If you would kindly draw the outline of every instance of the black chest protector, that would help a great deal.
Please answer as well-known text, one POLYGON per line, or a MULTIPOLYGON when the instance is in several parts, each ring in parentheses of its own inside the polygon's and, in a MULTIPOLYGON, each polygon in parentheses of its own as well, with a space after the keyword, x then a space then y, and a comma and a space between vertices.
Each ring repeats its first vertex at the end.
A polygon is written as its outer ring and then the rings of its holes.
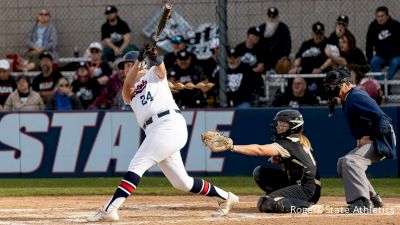
POLYGON ((282 161, 283 167, 287 174, 289 180, 291 184, 296 184, 300 185, 309 184, 319 183, 320 178, 318 172, 316 162, 313 155, 311 151, 305 150, 300 142, 295 142, 289 139, 285 138, 284 139, 276 140, 276 144, 277 143, 287 150, 290 155, 289 157, 280 157, 282 161))

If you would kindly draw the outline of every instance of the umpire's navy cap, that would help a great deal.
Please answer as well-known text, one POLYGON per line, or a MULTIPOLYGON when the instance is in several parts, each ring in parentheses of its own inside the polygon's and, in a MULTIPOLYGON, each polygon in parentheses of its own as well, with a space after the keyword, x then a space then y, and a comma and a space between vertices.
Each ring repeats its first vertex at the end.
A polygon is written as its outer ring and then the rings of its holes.
POLYGON ((130 51, 124 55, 122 60, 118 63, 118 68, 122 70, 124 69, 124 66, 125 62, 133 62, 133 64, 136 60, 139 54, 139 52, 137 51, 130 51))

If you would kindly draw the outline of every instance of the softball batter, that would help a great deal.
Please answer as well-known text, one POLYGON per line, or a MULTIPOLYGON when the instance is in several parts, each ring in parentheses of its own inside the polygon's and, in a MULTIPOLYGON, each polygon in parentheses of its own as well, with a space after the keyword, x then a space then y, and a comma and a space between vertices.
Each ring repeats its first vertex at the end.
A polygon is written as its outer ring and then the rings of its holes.
POLYGON ((89 221, 116 221, 120 219, 116 210, 122 205, 126 198, 132 194, 136 189, 144 172, 157 163, 164 174, 173 186, 175 188, 185 191, 218 198, 219 207, 218 211, 218 215, 226 215, 230 210, 233 205, 239 202, 239 198, 231 192, 227 192, 219 188, 200 178, 193 178, 188 175, 186 171, 181 157, 180 150, 185 145, 188 135, 186 122, 174 100, 168 85, 166 68, 156 49, 143 48, 140 52, 131 51, 124 55, 123 60, 118 64, 119 68, 124 69, 126 75, 126 79, 123 86, 122 94, 125 102, 129 103, 134 112, 138 122, 145 131, 146 137, 131 161, 127 172, 120 183, 111 199, 104 205, 99 210, 95 215, 88 218, 89 221), (146 56, 152 62, 156 64, 146 72, 140 71, 140 65, 146 56))

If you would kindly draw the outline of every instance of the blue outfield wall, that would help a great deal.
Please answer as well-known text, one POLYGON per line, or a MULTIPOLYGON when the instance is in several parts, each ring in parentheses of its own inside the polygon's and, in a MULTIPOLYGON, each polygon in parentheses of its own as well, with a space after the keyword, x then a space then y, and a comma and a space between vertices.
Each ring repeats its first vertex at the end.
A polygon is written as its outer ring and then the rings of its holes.
MULTIPOLYGON (((132 112, 91 111, 73 112, 48 112, 0 113, 0 177, 93 177, 122 176, 128 167, 130 161, 140 145, 144 135, 137 123, 132 112)), ((274 116, 281 108, 256 108, 243 110, 224 109, 204 110, 187 110, 182 112, 187 122, 189 134, 188 142, 181 152, 187 170, 191 175, 200 176, 214 175, 233 176, 237 175, 251 176, 254 167, 263 164, 268 164, 266 157, 251 157, 230 152, 218 153, 212 153, 201 143, 200 135, 203 131, 216 129, 233 138, 235 144, 270 143, 270 125, 274 116)), ((336 112, 334 118, 327 118, 327 108, 300 108, 304 117, 306 133, 312 143, 322 177, 336 177, 336 163, 338 158, 344 155, 357 145, 350 135, 340 108, 336 108, 336 112)), ((367 172, 369 177, 395 177, 400 175, 399 159, 379 162, 370 167, 367 172)), ((399 107, 384 107, 383 109, 393 120, 397 135, 399 124, 399 107)), ((160 169, 156 165, 146 173, 160 175, 160 169)))

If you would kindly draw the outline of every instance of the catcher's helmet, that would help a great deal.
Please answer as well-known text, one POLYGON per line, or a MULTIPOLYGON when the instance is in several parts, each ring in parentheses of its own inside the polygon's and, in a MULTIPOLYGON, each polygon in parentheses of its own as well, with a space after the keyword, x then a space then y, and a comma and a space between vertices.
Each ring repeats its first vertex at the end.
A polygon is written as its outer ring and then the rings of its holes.
POLYGON ((275 140, 284 138, 293 134, 302 133, 304 130, 304 122, 302 114, 299 111, 290 109, 285 109, 287 110, 282 110, 277 113, 273 120, 274 122, 272 125, 272 141, 276 141, 275 140), (289 129, 285 132, 280 134, 277 134, 276 126, 278 121, 286 122, 290 125, 289 129))
POLYGON ((122 62, 121 60, 118 64, 118 68, 122 70, 124 69, 124 66, 125 62, 133 62, 133 64, 136 60, 139 54, 139 52, 137 51, 130 51, 126 53, 123 57, 122 62))

